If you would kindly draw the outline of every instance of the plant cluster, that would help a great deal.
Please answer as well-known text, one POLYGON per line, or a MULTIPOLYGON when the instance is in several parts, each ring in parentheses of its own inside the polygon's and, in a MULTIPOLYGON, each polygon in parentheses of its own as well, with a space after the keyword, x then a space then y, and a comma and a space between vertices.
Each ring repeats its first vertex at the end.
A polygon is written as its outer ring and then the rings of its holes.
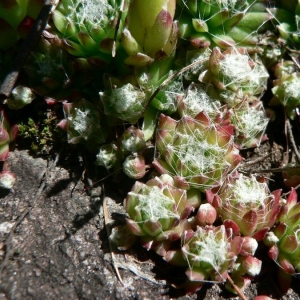
MULTIPOLYGON (((259 241, 270 247, 269 256, 279 265, 281 272, 293 275, 300 270, 299 207, 295 190, 291 192, 286 202, 282 197, 281 190, 270 192, 266 178, 240 174, 238 169, 243 159, 240 150, 257 147, 267 139, 265 132, 269 119, 264 109, 263 96, 271 83, 273 98, 267 105, 281 105, 287 118, 295 119, 300 104, 299 37, 298 23, 300 7, 298 1, 230 0, 151 0, 60 0, 52 12, 42 36, 32 51, 23 69, 22 83, 16 87, 1 111, 0 160, 6 160, 10 143, 16 136, 16 127, 10 127, 4 113, 5 109, 21 109, 33 100, 35 94, 42 96, 50 103, 62 102, 64 117, 57 125, 67 132, 68 143, 83 145, 94 154, 97 165, 113 173, 122 172, 136 181, 123 203, 127 214, 126 226, 115 231, 111 238, 124 250, 138 240, 147 250, 152 249, 172 264, 186 266, 186 282, 181 286, 188 292, 196 292, 206 281, 223 282, 228 289, 233 290, 228 282, 229 276, 242 291, 261 270, 262 261, 255 256, 259 241), (149 149, 155 149, 154 157, 149 158, 149 149)), ((27 18, 34 19, 41 6, 39 1, 15 1, 0 3, 5 9, 0 11, 1 36, 10 37, 0 48, 1 81, 19 39, 27 37, 23 27, 27 18)), ((299 181, 300 175, 284 173, 289 188, 299 181)), ((35 124, 29 124, 30 128, 20 125, 22 134, 34 134, 35 124)))

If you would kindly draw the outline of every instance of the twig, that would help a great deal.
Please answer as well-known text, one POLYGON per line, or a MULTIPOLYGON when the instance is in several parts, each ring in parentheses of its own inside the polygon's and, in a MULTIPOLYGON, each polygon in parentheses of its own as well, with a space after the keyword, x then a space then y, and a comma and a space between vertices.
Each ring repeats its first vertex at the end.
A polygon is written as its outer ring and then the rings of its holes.
POLYGON ((121 268, 126 269, 130 271, 136 275, 137 276, 148 281, 153 283, 157 285, 165 285, 158 282, 154 279, 153 279, 137 269, 134 265, 125 263, 124 262, 120 264, 120 266, 121 268))
POLYGON ((125 0, 122 0, 121 7, 120 5, 119 15, 117 21, 116 27, 115 29, 113 45, 112 50, 112 57, 115 57, 116 55, 116 42, 119 29, 122 16, 123 13, 125 8, 125 0))
POLYGON ((286 120, 287 132, 295 154, 297 159, 297 162, 300 163, 300 155, 297 148, 294 138, 292 131, 292 129, 291 124, 289 119, 287 118, 286 120))
POLYGON ((112 259, 112 264, 114 268, 118 279, 121 283, 123 286, 124 284, 122 278, 120 274, 117 266, 116 261, 114 254, 112 250, 111 243, 109 238, 110 234, 109 219, 108 211, 107 206, 105 194, 104 187, 102 184, 103 198, 103 207, 104 221, 107 234, 108 238, 109 246, 112 259))
POLYGON ((239 296, 242 300, 248 300, 245 295, 244 295, 240 289, 237 285, 236 286, 233 280, 232 280, 229 274, 228 273, 227 278, 228 280, 235 290, 239 296))
MULTIPOLYGON (((267 154, 262 157, 259 157, 243 163, 240 166, 240 168, 242 168, 258 163, 265 160, 268 157, 273 154, 275 153, 273 152, 271 152, 267 154)), ((276 152, 279 150, 275 151, 276 152)))
POLYGON ((38 16, 29 33, 27 37, 22 44, 17 54, 15 59, 14 64, 11 70, 7 75, 1 85, 0 90, 0 101, 2 102, 10 96, 11 92, 15 85, 18 78, 20 72, 31 50, 40 37, 42 32, 45 28, 48 20, 49 15, 56 2, 55 0, 46 0, 38 16))
MULTIPOLYGON (((296 169, 300 169, 300 165, 298 166, 284 167, 278 168, 274 168, 258 170, 256 170, 252 173, 271 173, 287 171, 296 169)), ((249 173, 249 171, 244 170, 240 169, 238 170, 245 173, 249 173)))

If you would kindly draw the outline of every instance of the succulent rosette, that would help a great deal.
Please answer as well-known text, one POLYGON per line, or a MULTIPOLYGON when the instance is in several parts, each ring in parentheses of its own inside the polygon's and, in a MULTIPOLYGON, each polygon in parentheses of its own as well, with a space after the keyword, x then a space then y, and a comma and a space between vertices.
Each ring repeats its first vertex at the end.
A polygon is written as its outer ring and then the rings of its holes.
POLYGON ((178 97, 177 103, 178 107, 178 112, 180 115, 182 117, 187 115, 188 116, 194 117, 201 112, 204 111, 213 119, 222 116, 221 107, 221 102, 217 99, 212 98, 209 94, 209 92, 206 85, 192 83, 188 88, 185 95, 178 97))
POLYGON ((147 66, 153 63, 157 59, 162 59, 171 55, 176 47, 177 41, 177 22, 173 21, 176 5, 176 0, 154 0, 150 1, 138 0, 132 0, 128 11, 126 28, 122 31, 121 42, 128 56, 125 60, 126 64, 131 65, 138 68, 147 66))
POLYGON ((283 43, 287 46, 292 49, 298 49, 300 42, 300 37, 299 33, 298 24, 300 16, 299 9, 299 1, 297 0, 283 1, 285 0, 276 0, 276 7, 269 9, 269 12, 274 15, 274 18, 277 30, 278 30, 280 38, 277 40, 282 43, 283 43))
POLYGON ((130 154, 138 152, 146 148, 146 142, 145 140, 143 131, 133 126, 130 126, 130 127, 124 130, 124 131, 118 140, 118 142, 120 146, 120 148, 124 154, 130 154))
POLYGON ((208 69, 201 73, 199 79, 202 82, 208 83, 212 82, 219 91, 220 99, 232 106, 232 101, 236 102, 238 95, 241 103, 245 96, 260 96, 267 89, 267 80, 269 75, 264 65, 257 61, 254 61, 249 55, 246 48, 231 48, 222 52, 218 47, 215 47, 210 55, 208 69))
POLYGON ((129 177, 135 179, 140 179, 144 177, 149 167, 146 163, 144 156, 140 154, 134 154, 126 157, 124 162, 123 163, 123 172, 129 177))
POLYGON ((150 180, 145 184, 140 182, 136 182, 132 189, 128 194, 124 202, 124 206, 129 216, 127 220, 127 225, 133 234, 142 237, 142 242, 147 249, 153 248, 153 243, 168 240, 172 241, 180 238, 183 230, 186 226, 185 221, 193 210, 195 206, 200 205, 201 199, 200 193, 193 193, 191 202, 189 200, 190 194, 185 190, 176 187, 171 176, 164 174, 150 180))
POLYGON ((178 8, 177 12, 179 20, 179 36, 184 39, 188 39, 193 46, 198 48, 207 47, 212 47, 217 46, 224 49, 237 45, 255 49, 259 41, 259 33, 264 32, 266 28, 265 24, 272 18, 272 14, 266 11, 265 1, 260 0, 256 1, 249 1, 245 0, 239 1, 222 1, 214 0, 210 1, 202 0, 191 1, 177 0, 178 8))
POLYGON ((222 225, 217 227, 211 226, 206 226, 205 228, 198 226, 197 227, 196 231, 189 230, 185 231, 182 237, 182 246, 180 250, 169 250, 165 256, 165 259, 169 262, 176 265, 181 265, 189 267, 186 269, 187 280, 183 286, 189 293, 199 290, 204 284, 207 281, 226 282, 228 274, 233 268, 235 262, 240 251, 242 243, 241 237, 232 238, 232 236, 226 232, 225 226, 222 225))
POLYGON ((108 170, 113 168, 116 172, 123 168, 123 172, 129 177, 135 179, 141 179, 146 173, 149 167, 142 153, 146 146, 146 140, 145 142, 143 131, 133 126, 131 126, 124 131, 117 141, 106 144, 101 145, 96 158, 96 164, 104 167, 108 170))
POLYGON ((282 104, 285 108, 287 114, 291 119, 295 118, 296 114, 295 110, 300 104, 300 73, 296 72, 291 74, 285 73, 279 78, 273 81, 274 86, 272 89, 274 96, 270 103, 271 105, 282 104))
POLYGON ((27 61, 24 67, 24 69, 28 76, 29 85, 35 93, 58 100, 69 98, 72 91, 81 87, 86 81, 80 73, 73 77, 74 71, 74 62, 70 59, 70 55, 61 47, 61 40, 55 36, 45 31, 34 50, 30 53, 27 61), (71 91, 71 87, 74 89, 71 91))
POLYGON ((276 218, 280 210, 281 206, 280 200, 281 190, 277 190, 271 193, 270 192, 267 184, 262 178, 259 182, 254 176, 248 177, 241 174, 237 173, 227 178, 227 179, 220 189, 217 194, 209 190, 206 192, 208 202, 215 207, 225 226, 232 229, 235 235, 251 236, 261 241, 265 235, 276 222, 276 218))
POLYGON ((204 191, 209 188, 212 188, 219 185, 224 181, 226 176, 237 166, 242 159, 238 151, 233 142, 233 126, 221 126, 212 122, 205 112, 201 112, 193 118, 186 116, 177 121, 163 114, 160 115, 156 138, 156 146, 160 155, 153 163, 154 167, 161 173, 166 173, 172 175, 179 186, 187 189, 191 187, 204 191))
POLYGON ((229 112, 230 116, 230 123, 235 126, 235 143, 241 148, 247 148, 258 147, 263 140, 264 142, 267 138, 265 131, 268 124, 269 120, 266 116, 263 106, 262 102, 259 100, 251 104, 245 101, 238 105, 232 108, 233 109, 229 112))
POLYGON ((118 0, 88 0, 63 0, 58 3, 56 9, 52 12, 53 29, 58 36, 63 40, 64 46, 67 51, 74 56, 79 58, 79 62, 83 63, 87 62, 93 66, 102 66, 106 64, 110 61, 116 50, 117 45, 115 40, 119 38, 119 33, 124 23, 127 9, 128 1, 126 0, 123 9, 121 6, 122 1, 118 0))
POLYGON ((273 259, 281 268, 285 272, 292 275, 296 273, 300 273, 300 246, 299 248, 300 240, 300 203, 297 196, 296 190, 292 188, 286 202, 283 206, 278 217, 278 221, 274 228, 267 234, 264 240, 265 244, 270 247, 268 253, 271 259, 273 259))
POLYGON ((29 32, 44 3, 43 0, 4 0, 0 2, 0 41, 1 39, 0 48, 2 50, 6 50, 11 47, 21 38, 25 38, 29 32))
POLYGON ((96 156, 96 165, 105 167, 108 170, 115 168, 115 169, 120 167, 122 158, 121 153, 119 149, 115 143, 110 143, 102 145, 101 145, 97 155, 96 156))
MULTIPOLYGON (((186 230, 182 236, 182 245, 180 249, 167 251, 164 257, 167 261, 175 265, 186 266, 187 281, 181 287, 185 288, 187 292, 194 292, 200 289, 204 283, 212 281, 226 283, 226 288, 232 292, 235 292, 227 280, 229 273, 232 280, 234 277, 234 283, 242 290, 250 284, 252 278, 260 273, 262 262, 254 256, 258 246, 257 241, 251 237, 234 236, 231 230, 226 229, 224 225, 218 226, 206 225, 205 227, 197 226, 196 230, 186 230)), ((211 207, 205 207, 208 211, 212 212, 211 207)))
MULTIPOLYGON (((169 84, 161 89, 160 90, 150 104, 152 107, 159 111, 164 111, 166 114, 171 115, 177 111, 177 103, 180 98, 184 95, 184 89, 183 82, 181 77, 174 79, 170 84, 169 84)), ((174 73, 171 71, 169 74, 171 77, 174 73)), ((161 83, 161 79, 160 81, 157 83, 161 83)))
POLYGON ((75 144, 80 142, 84 142, 94 147, 95 146, 105 142, 106 134, 108 133, 108 129, 104 130, 101 126, 100 117, 100 113, 96 107, 90 102, 85 99, 83 99, 78 102, 70 103, 64 103, 64 107, 63 107, 66 118, 60 121, 61 122, 57 125, 68 133, 68 142, 75 144))
POLYGON ((100 97, 104 107, 104 111, 106 115, 134 124, 142 117, 147 99, 145 92, 144 92, 135 86, 129 83, 116 87, 106 88, 104 92, 100 92, 100 97))

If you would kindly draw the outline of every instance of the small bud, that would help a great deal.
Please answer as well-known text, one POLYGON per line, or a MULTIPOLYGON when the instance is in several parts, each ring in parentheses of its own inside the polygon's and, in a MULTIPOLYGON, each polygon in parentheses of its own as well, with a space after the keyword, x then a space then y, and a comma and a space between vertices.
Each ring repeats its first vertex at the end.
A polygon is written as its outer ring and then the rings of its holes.
POLYGON ((215 222, 217 215, 216 209, 210 204, 208 203, 204 203, 206 204, 201 204, 198 211, 195 219, 198 225, 202 226, 211 225, 215 222))
POLYGON ((113 143, 109 143, 111 144, 106 144, 101 146, 99 152, 96 157, 96 165, 105 167, 108 170, 114 167, 118 164, 119 160, 119 150, 117 146, 113 143))
POLYGON ((131 178, 136 179, 140 179, 144 177, 147 171, 148 166, 146 165, 144 157, 141 155, 129 155, 125 160, 123 164, 123 170, 126 175, 131 178))
POLYGON ((243 237, 242 240, 243 238, 242 246, 240 254, 244 256, 249 256, 249 255, 253 256, 254 255, 256 250, 257 250, 258 244, 258 243, 255 238, 249 237, 243 237))
POLYGON ((252 256, 249 256, 243 261, 242 265, 248 275, 253 276, 255 276, 259 274, 261 270, 262 262, 261 260, 257 259, 257 258, 252 256))
POLYGON ((7 189, 12 189, 16 181, 16 175, 13 173, 9 171, 2 171, 0 174, 0 188, 7 189))

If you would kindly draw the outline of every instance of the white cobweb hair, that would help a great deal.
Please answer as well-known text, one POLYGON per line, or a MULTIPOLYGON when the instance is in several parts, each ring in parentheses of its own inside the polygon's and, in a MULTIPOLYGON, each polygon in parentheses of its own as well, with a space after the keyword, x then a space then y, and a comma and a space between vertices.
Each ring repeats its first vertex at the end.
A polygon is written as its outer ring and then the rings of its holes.
POLYGON ((258 227, 265 226, 264 224, 268 221, 268 216, 272 211, 272 206, 275 200, 275 196, 269 191, 268 184, 265 182, 259 182, 253 175, 249 177, 239 173, 239 177, 234 182, 227 185, 230 191, 229 193, 226 193, 226 205, 222 206, 222 210, 226 216, 227 212, 231 214, 233 209, 236 210, 239 205, 243 205, 246 209, 241 209, 241 213, 234 214, 237 220, 242 221, 243 216, 248 209, 248 211, 253 210, 258 214, 258 227))
MULTIPOLYGON (((210 188, 212 183, 195 184, 191 181, 195 176, 202 175, 209 176, 210 173, 219 170, 221 174, 219 178, 213 178, 218 182, 223 182, 225 178, 225 174, 231 167, 230 163, 224 159, 229 147, 233 142, 233 135, 226 144, 220 146, 217 141, 211 143, 206 140, 210 138, 209 131, 212 130, 213 135, 218 134, 216 125, 212 123, 207 129, 203 131, 198 128, 191 130, 188 124, 184 125, 186 126, 185 132, 175 132, 176 137, 174 139, 175 143, 169 144, 166 145, 166 149, 174 154, 176 158, 180 160, 181 164, 188 169, 188 175, 183 174, 182 170, 172 166, 172 160, 166 159, 167 163, 172 169, 172 175, 176 175, 183 178, 193 187, 205 189, 210 188)), ((221 126, 218 130, 222 130, 221 126)), ((211 178, 208 178, 208 183, 211 178)), ((195 120, 196 123, 200 121, 195 120)))
POLYGON ((237 85, 243 89, 251 90, 255 96, 259 90, 260 91, 262 86, 266 86, 269 75, 265 67, 261 64, 255 61, 253 61, 249 54, 242 54, 235 50, 233 51, 236 53, 225 54, 225 58, 220 61, 220 73, 224 79, 223 83, 225 87, 232 85, 232 84, 237 85), (249 63, 250 62, 255 66, 251 67, 249 63))
POLYGON ((68 17, 72 18, 73 19, 77 19, 78 24, 84 23, 84 21, 88 21, 92 23, 97 23, 97 24, 101 23, 101 20, 107 18, 107 16, 113 9, 114 8, 110 5, 108 0, 71 0, 72 4, 73 5, 69 5, 65 8, 69 11, 68 17))
MULTIPOLYGON (((177 210, 177 205, 181 202, 181 198, 179 200, 177 204, 173 197, 169 197, 164 194, 164 190, 166 189, 168 195, 172 195, 169 185, 165 185, 163 188, 156 186, 149 186, 144 183, 141 189, 138 193, 132 191, 127 194, 131 197, 134 197, 138 199, 137 204, 134 210, 138 210, 143 217, 143 220, 139 223, 142 223, 146 221, 157 222, 162 219, 171 219, 178 220, 180 219, 180 215, 177 210)), ((160 233, 164 234, 163 229, 160 233)), ((161 176, 169 176, 165 174, 161 176)))
POLYGON ((192 117, 194 117, 199 113, 203 111, 207 113, 212 116, 216 116, 220 111, 221 104, 219 100, 214 99, 208 95, 203 86, 201 86, 198 84, 191 84, 187 90, 186 94, 182 101, 185 104, 186 108, 184 112, 183 111, 183 115, 188 115, 192 117))
MULTIPOLYGON (((237 135, 237 141, 242 148, 247 148, 248 143, 251 143, 256 140, 256 146, 259 146, 268 124, 269 120, 266 116, 265 112, 263 108, 262 102, 258 102, 250 107, 246 106, 246 109, 241 108, 237 107, 237 109, 233 111, 234 115, 231 119, 232 122, 236 127, 238 131, 238 135, 244 136, 240 139, 237 135)), ((255 146, 255 145, 251 146, 251 147, 255 146)))
MULTIPOLYGON (((228 254, 230 250, 230 242, 227 236, 225 226, 221 225, 218 229, 218 231, 216 234, 215 230, 199 227, 197 229, 193 238, 187 243, 188 247, 184 247, 182 247, 182 251, 187 261, 190 270, 193 271, 194 266, 199 264, 202 262, 210 264, 216 273, 217 272, 219 275, 224 264, 229 261, 228 254), (187 250, 187 248, 190 249, 192 247, 191 251, 187 250)), ((184 246, 185 242, 185 236, 183 236, 182 243, 184 246)), ((203 282, 207 282, 209 280, 203 280, 203 282)), ((236 257, 232 259, 236 260, 236 257)))

